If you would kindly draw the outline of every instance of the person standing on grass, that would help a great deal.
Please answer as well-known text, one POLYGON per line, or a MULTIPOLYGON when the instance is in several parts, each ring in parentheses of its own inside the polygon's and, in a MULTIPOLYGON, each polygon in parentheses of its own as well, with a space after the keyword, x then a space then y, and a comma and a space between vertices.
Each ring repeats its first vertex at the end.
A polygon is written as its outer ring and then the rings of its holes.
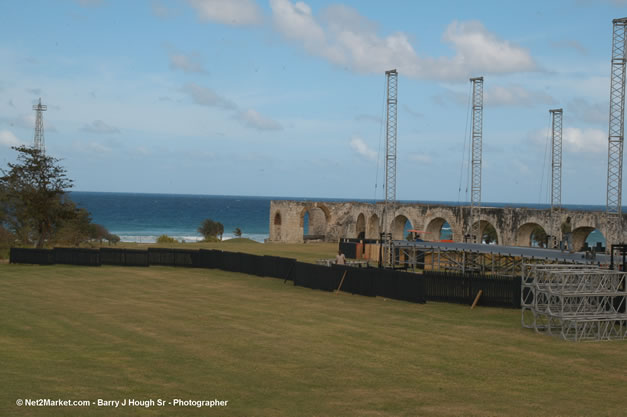
POLYGON ((338 251, 338 255, 336 257, 335 263, 339 265, 345 265, 346 263, 346 259, 344 254, 340 251, 338 251))

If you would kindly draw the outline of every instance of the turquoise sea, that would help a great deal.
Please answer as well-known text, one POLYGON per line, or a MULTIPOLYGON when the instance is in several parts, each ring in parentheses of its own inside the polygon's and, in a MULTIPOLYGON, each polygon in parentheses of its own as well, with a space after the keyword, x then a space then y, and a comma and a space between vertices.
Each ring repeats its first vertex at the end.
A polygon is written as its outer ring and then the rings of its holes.
MULTIPOLYGON (((355 199, 338 199, 282 197, 193 195, 128 193, 81 192, 73 190, 71 197, 79 206, 87 209, 91 214, 94 222, 103 225, 110 231, 120 236, 123 241, 142 242, 154 242, 159 235, 166 234, 179 240, 194 241, 200 240, 201 236, 196 230, 204 218, 210 218, 223 224, 226 238, 231 238, 235 228, 241 228, 243 236, 262 242, 269 236, 269 212, 271 200, 285 199, 294 200, 355 201, 355 199)), ((546 205, 531 204, 485 203, 486 206, 500 207, 511 206, 535 208, 546 208, 546 205)), ((604 210, 604 206, 568 205, 565 208, 584 210, 604 210)), ((605 243, 602 235, 595 230, 586 240, 593 245, 598 241, 605 243)), ((420 203, 458 205, 456 202, 422 201, 420 203)), ((368 202, 373 200, 357 200, 368 202)))

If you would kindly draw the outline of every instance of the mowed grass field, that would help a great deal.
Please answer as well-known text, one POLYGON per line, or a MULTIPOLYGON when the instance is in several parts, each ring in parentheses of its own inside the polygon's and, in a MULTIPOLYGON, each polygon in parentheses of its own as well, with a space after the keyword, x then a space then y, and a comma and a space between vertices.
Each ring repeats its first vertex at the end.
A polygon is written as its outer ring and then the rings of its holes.
POLYGON ((627 342, 571 344, 520 328, 519 311, 435 303, 420 305, 385 299, 322 292, 293 286, 291 282, 212 270, 163 267, 138 268, 0 265, 0 416, 476 416, 627 416, 627 342), (56 408, 18 407, 15 400, 30 398, 89 400, 158 399, 229 400, 227 408, 176 408, 171 406, 144 408, 56 408))

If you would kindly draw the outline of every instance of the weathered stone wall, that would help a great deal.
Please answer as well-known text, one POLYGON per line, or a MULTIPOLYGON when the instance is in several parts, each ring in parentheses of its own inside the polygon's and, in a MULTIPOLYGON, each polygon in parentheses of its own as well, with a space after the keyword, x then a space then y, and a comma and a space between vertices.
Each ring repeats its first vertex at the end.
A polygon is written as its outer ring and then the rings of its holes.
MULTIPOLYGON (((395 239, 402 239, 404 217, 410 221, 414 229, 426 231, 425 240, 438 240, 441 227, 446 221, 451 226, 454 241, 462 241, 468 226, 470 212, 468 207, 419 204, 396 204, 391 212, 384 213, 384 205, 380 203, 373 204, 360 202, 327 202, 276 200, 271 202, 269 217, 270 223, 270 242, 304 242, 304 215, 309 212, 309 235, 324 235, 324 240, 334 242, 343 237, 357 238, 360 231, 364 231, 366 238, 378 238, 381 224, 389 225, 386 229, 391 230, 395 239)), ((550 235, 550 210, 510 207, 499 208, 483 207, 481 213, 481 231, 489 224, 495 228, 499 244, 515 246, 529 246, 532 232, 536 226, 540 226, 550 235)), ((573 227, 573 239, 575 247, 581 247, 589 233, 598 228, 605 236, 604 212, 562 210, 560 224, 567 216, 571 216, 573 227)))

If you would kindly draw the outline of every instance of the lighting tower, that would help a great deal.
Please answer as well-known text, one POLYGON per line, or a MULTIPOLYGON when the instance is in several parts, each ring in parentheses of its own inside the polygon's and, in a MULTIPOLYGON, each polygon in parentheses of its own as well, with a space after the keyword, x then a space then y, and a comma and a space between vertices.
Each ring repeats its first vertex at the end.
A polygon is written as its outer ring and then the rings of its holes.
POLYGON ((396 173, 397 133, 397 112, 398 74, 395 68, 385 72, 387 80, 387 110, 386 133, 386 161, 385 165, 386 175, 386 195, 385 199, 386 205, 395 203, 396 199, 396 173))
POLYGON ((625 84, 626 44, 626 36, 627 18, 613 19, 613 41, 611 67, 611 74, 608 148, 607 200, 606 207, 606 231, 607 249, 613 243, 618 243, 623 240, 621 207, 622 201, 622 178, 623 156, 624 126, 625 84))
POLYGON ((560 233, 561 192, 562 162, 562 131, 563 109, 551 109, 549 111, 552 117, 552 166, 551 189, 551 211, 550 222, 551 247, 556 247, 558 240, 558 233, 560 233))
POLYGON ((481 243, 481 230, 480 223, 481 217, 480 213, 481 205, 481 177, 482 155, 482 132, 483 110, 483 77, 469 78, 473 85, 472 108, 472 162, 471 185, 470 227, 470 233, 471 241, 475 243, 481 243))
POLYGON ((398 82, 398 74, 395 68, 385 72, 386 76, 387 92, 386 143, 386 149, 385 170, 386 174, 385 191, 385 201, 383 211, 381 218, 382 225, 381 230, 381 237, 386 248, 386 263, 391 266, 393 262, 392 233, 391 228, 391 220, 386 218, 389 213, 393 213, 396 200, 396 165, 397 143, 397 104, 398 82))
POLYGON ((47 105, 42 105, 40 97, 37 105, 33 105, 33 108, 36 112, 35 130, 34 137, 34 147, 43 153, 45 153, 44 129, 43 122, 43 117, 42 112, 47 110, 47 105))

